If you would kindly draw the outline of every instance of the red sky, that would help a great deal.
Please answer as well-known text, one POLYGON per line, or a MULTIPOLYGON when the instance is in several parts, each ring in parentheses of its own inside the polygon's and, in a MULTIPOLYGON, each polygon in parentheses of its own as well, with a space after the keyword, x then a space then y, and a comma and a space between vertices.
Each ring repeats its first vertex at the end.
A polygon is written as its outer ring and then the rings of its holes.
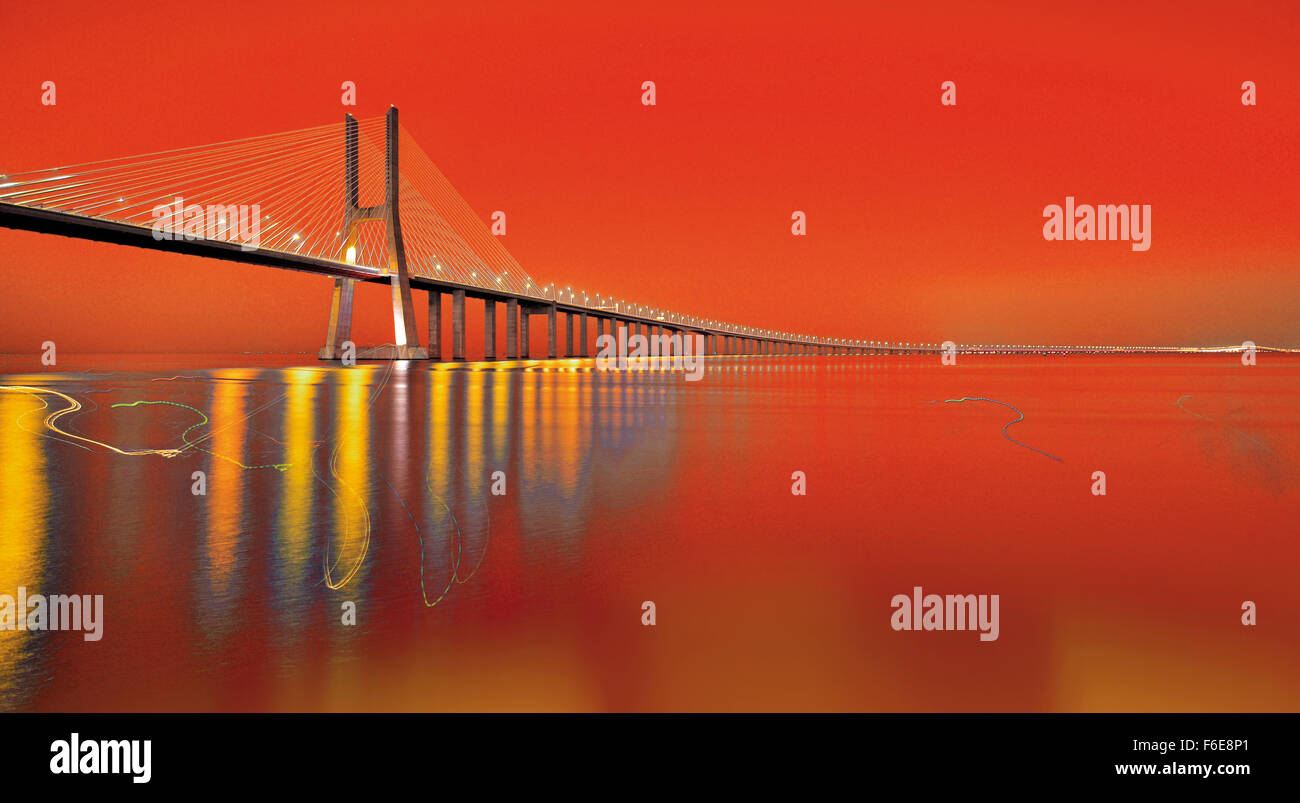
MULTIPOLYGON (((1005 3, 994 13, 971 4, 770 3, 759 7, 594 3, 388 4, 313 2, 150 3, 131 13, 105 2, 5 3, 0 13, 6 49, 0 96, 0 172, 41 168, 314 126, 399 106, 404 124, 483 218, 499 208, 509 215, 507 247, 534 278, 739 322, 841 336, 912 341, 1199 344, 1242 342, 1300 347, 1300 6, 1285 3, 1005 3), (1140 253, 1119 242, 1046 242, 1042 208, 1069 195, 1087 203, 1152 204, 1152 247, 1140 253), (789 217, 796 208, 808 215, 808 236, 792 237, 789 217), (357 109, 339 105, 343 80, 359 85, 357 109), (957 82, 958 106, 940 106, 940 83, 957 82), (41 106, 41 83, 56 81, 58 106, 41 106), (1245 79, 1258 84, 1259 106, 1239 102, 1245 79), (639 103, 644 80, 657 82, 658 105, 639 103)), ((48 339, 65 351, 309 351, 323 340, 330 288, 326 278, 0 229, 0 352, 34 352, 48 339)), ((385 290, 371 287, 360 300, 357 342, 389 342, 385 290)))

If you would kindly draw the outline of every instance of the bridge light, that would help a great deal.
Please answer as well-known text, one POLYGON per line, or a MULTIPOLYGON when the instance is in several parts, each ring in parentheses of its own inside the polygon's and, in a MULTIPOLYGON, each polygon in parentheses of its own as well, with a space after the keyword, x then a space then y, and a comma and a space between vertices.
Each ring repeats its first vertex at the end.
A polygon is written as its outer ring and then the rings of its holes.
POLYGON ((345 257, 345 261, 349 264, 356 264, 356 250, 355 246, 349 246, 346 250, 345 257))

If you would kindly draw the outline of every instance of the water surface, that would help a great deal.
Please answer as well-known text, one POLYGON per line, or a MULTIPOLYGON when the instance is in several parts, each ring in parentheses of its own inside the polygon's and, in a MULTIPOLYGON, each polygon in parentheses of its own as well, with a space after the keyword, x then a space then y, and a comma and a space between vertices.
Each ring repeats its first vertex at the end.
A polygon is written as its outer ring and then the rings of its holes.
POLYGON ((1300 359, 1266 354, 1253 368, 1225 356, 961 357, 956 367, 931 357, 711 358, 699 383, 665 372, 598 373, 590 361, 326 365, 299 356, 71 356, 53 368, 8 357, 0 390, 0 592, 104 594, 103 639, 90 643, 74 632, 0 631, 0 707, 12 710, 1298 710, 1300 702, 1300 589, 1295 581, 1300 433, 1300 359), (973 632, 893 632, 890 599, 917 586, 934 593, 1000 594, 1000 638, 982 643, 973 632), (1258 626, 1241 625, 1242 601, 1257 603, 1258 626), (657 624, 642 625, 642 602, 656 603, 657 624), (1092 494, 1094 471, 1106 472, 1107 495, 1092 494), (807 495, 791 494, 794 472, 806 476, 807 495), (355 603, 356 625, 342 623, 347 602, 355 603))

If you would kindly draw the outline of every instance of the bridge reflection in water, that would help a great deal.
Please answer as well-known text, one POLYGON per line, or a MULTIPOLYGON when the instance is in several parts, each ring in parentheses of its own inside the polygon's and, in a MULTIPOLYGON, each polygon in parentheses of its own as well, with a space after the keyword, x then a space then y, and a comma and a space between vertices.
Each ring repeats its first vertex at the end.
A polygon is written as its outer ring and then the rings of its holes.
MULTIPOLYGON (((603 459, 605 472, 656 475, 672 461, 674 430, 670 402, 683 378, 666 372, 594 377, 590 360, 547 363, 478 363, 461 366, 402 363, 188 371, 174 376, 130 371, 95 374, 45 374, 6 378, 5 384, 32 391, 0 393, 0 512, 7 536, 0 546, 0 588, 106 593, 114 636, 103 647, 110 654, 128 631, 174 648, 185 670, 246 678, 253 686, 212 702, 219 707, 266 691, 259 662, 275 668, 269 677, 293 690, 302 662, 355 655, 375 629, 402 628, 401 620, 484 593, 473 581, 486 565, 496 564, 514 574, 535 558, 575 566, 594 502, 595 464, 603 459), (38 391, 47 385, 84 406, 51 429, 41 419, 70 403, 38 391), (179 456, 123 455, 108 449, 181 449, 179 456), (355 604, 357 626, 341 626, 344 602, 355 604), (196 493, 196 471, 204 471, 202 493, 196 493), (69 441, 61 426, 86 438, 69 441), (50 562, 62 569, 55 577, 44 570, 50 562)), ((60 654, 60 635, 27 632, 0 639, 0 701, 7 709, 41 704, 40 666, 60 654)), ((45 692, 73 707, 107 702, 57 679, 45 692)), ((150 706, 184 705, 164 681, 153 686, 150 706)), ((138 708, 142 700, 119 687, 116 705, 138 708)), ((648 482, 637 504, 651 505, 661 490, 648 482)), ((175 693, 185 695, 189 684, 176 677, 175 693)))

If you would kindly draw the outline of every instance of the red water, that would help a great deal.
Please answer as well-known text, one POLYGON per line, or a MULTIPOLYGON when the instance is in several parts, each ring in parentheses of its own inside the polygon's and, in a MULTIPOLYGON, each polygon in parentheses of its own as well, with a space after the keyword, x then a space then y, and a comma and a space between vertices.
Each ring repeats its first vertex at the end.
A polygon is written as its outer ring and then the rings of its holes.
POLYGON ((1296 585, 1300 394, 1300 359, 1264 354, 1254 367, 1230 356, 961 358, 955 367, 933 358, 713 358, 699 383, 671 373, 600 374, 585 362, 284 368, 278 358, 208 360, 97 358, 0 378, 10 388, 56 389, 83 405, 47 427, 41 419, 68 405, 60 396, 0 390, 0 592, 104 594, 103 640, 91 643, 71 632, 0 631, 0 707, 27 710, 596 710, 1135 711, 1300 710, 1300 592, 1296 585), (999 638, 984 643, 974 631, 893 631, 890 599, 918 587, 935 594, 999 594, 999 638), (176 458, 107 452, 182 446, 176 458), (1257 625, 1242 624, 1242 602, 1256 603, 1257 625), (206 496, 191 493, 195 470, 206 472, 206 496), (791 494, 794 471, 805 473, 807 495, 791 494), (655 602, 656 624, 642 625, 642 602, 655 602), (1106 495, 1093 495, 1094 471, 1106 472, 1106 495), (505 495, 492 495, 493 471, 504 471, 505 495), (356 603, 356 626, 341 623, 346 601, 356 603))

